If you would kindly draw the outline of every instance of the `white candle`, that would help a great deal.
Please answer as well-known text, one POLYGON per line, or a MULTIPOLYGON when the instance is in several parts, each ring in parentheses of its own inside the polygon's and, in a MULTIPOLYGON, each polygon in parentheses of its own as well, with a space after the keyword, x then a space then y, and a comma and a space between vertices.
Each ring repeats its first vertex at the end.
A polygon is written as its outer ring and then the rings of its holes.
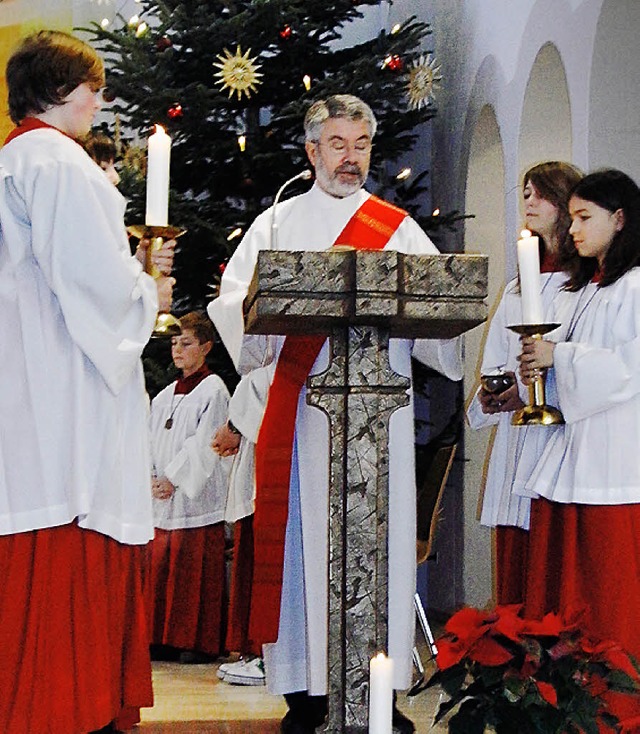
POLYGON ((148 146, 146 205, 145 224, 152 226, 168 226, 169 178, 171 140, 162 127, 156 124, 154 134, 149 137, 148 146))
POLYGON ((369 734, 392 734, 393 687, 393 661, 385 656, 384 653, 380 653, 370 660, 369 701, 369 734))
POLYGON ((522 324, 542 324, 544 320, 541 292, 539 251, 539 240, 537 236, 532 236, 528 230, 523 230, 517 244, 517 250, 522 310, 522 324))

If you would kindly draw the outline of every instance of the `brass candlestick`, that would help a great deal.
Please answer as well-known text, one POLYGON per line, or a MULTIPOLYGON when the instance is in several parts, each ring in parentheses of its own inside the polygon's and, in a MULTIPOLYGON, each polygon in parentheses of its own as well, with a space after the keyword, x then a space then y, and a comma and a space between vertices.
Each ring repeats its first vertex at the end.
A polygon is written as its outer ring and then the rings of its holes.
MULTIPOLYGON (((165 241, 171 239, 176 239, 187 231, 186 229, 169 225, 164 226, 156 225, 137 224, 128 226, 127 230, 130 234, 139 239, 147 239, 151 241, 146 253, 145 264, 145 271, 155 279, 163 275, 153 262, 152 254, 161 249, 165 241)), ((171 313, 159 312, 156 321, 152 336, 157 337, 171 337, 181 333, 180 322, 171 313)))
MULTIPOLYGON (((546 404, 545 388, 546 380, 546 370, 540 370, 534 377, 528 387, 529 391, 529 404, 514 412, 511 422, 515 426, 538 425, 557 425, 566 423, 560 409, 546 404)), ((511 325, 506 327, 521 335, 526 335, 536 339, 542 339, 543 335, 559 327, 558 323, 548 323, 546 324, 529 324, 511 325)))

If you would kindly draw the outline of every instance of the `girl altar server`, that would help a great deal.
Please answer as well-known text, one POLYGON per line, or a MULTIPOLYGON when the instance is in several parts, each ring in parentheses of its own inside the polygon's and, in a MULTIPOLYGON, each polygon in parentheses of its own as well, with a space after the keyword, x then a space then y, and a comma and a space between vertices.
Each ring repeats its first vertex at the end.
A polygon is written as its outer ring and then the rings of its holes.
POLYGON ((229 394, 224 382, 208 369, 205 360, 214 343, 214 328, 207 316, 193 311, 180 319, 181 334, 172 338, 172 358, 182 375, 157 395, 151 405, 151 434, 154 475, 152 483, 155 535, 151 548, 150 610, 152 619, 151 644, 176 648, 183 662, 200 662, 219 656, 224 644, 225 602, 225 540, 224 519, 230 459, 219 457, 210 446, 215 429, 227 418, 229 394))
MULTIPOLYGON (((587 610, 581 624, 597 639, 613 639, 639 659, 638 611, 640 607, 640 452, 640 224, 640 188, 627 176, 618 170, 605 170, 586 176, 575 188, 568 204, 572 222, 570 232, 580 257, 571 270, 567 289, 556 298, 554 320, 563 324, 557 342, 524 338, 520 371, 525 382, 530 380, 536 369, 554 368, 560 407, 567 425, 553 434, 533 474, 526 479, 526 488, 540 495, 540 511, 531 526, 530 556, 546 561, 544 578, 531 587, 536 592, 525 600, 525 614, 538 617, 549 611, 569 612, 582 608, 587 610)), ((625 718, 628 732, 640 728, 640 703, 634 711, 614 711, 625 718)), ((535 572, 543 566, 536 561, 529 572, 535 572)))
MULTIPOLYGON (((523 602, 530 516, 531 499, 514 493, 514 478, 517 463, 522 463, 530 470, 535 464, 555 427, 545 426, 512 426, 511 419, 514 411, 524 407, 527 391, 517 380, 516 374, 520 344, 518 335, 508 329, 509 325, 522 323, 522 304, 517 277, 507 285, 489 328, 481 365, 481 375, 501 374, 513 380, 513 385, 500 393, 488 392, 481 386, 470 403, 467 413, 469 424, 474 429, 497 425, 497 430, 490 457, 484 494, 481 524, 496 528, 496 594, 499 605, 523 602)), ((570 220, 568 209, 569 193, 583 175, 578 169, 566 162, 550 161, 535 165, 524 174, 523 183, 525 226, 539 238, 541 249, 541 293, 543 308, 548 312, 554 297, 567 278, 562 268, 575 251, 568 235, 570 220)), ((551 376, 547 383, 547 402, 556 406, 555 387, 551 376)))

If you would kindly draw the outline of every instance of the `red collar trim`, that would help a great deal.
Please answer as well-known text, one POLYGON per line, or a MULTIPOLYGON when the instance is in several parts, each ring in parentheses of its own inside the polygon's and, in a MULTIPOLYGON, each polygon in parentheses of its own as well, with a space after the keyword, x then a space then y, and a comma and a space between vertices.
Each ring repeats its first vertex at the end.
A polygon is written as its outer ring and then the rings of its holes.
POLYGON ((5 145, 21 135, 33 130, 46 128, 55 130, 75 141, 76 140, 54 126, 37 118, 31 117, 27 117, 22 120, 20 124, 10 132, 5 141, 5 145))
POLYGON ((203 380, 212 373, 206 364, 187 377, 179 377, 176 383, 174 394, 188 394, 203 380))

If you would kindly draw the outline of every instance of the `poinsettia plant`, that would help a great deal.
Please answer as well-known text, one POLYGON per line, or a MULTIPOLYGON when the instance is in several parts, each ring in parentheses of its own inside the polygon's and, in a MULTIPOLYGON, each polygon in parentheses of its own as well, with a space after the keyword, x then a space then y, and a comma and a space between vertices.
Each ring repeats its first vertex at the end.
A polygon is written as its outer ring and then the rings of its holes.
POLYGON ((610 695, 635 697, 636 705, 640 707, 640 666, 617 643, 610 641, 594 641, 581 632, 579 615, 567 620, 551 613, 539 621, 523 618, 519 604, 484 610, 464 608, 452 616, 446 624, 444 634, 437 642, 437 671, 423 687, 440 685, 449 698, 438 707, 435 722, 447 718, 449 734, 484 734, 487 730, 500 734, 558 734, 575 733, 596 734, 608 731, 618 731, 618 719, 608 705, 610 695))

